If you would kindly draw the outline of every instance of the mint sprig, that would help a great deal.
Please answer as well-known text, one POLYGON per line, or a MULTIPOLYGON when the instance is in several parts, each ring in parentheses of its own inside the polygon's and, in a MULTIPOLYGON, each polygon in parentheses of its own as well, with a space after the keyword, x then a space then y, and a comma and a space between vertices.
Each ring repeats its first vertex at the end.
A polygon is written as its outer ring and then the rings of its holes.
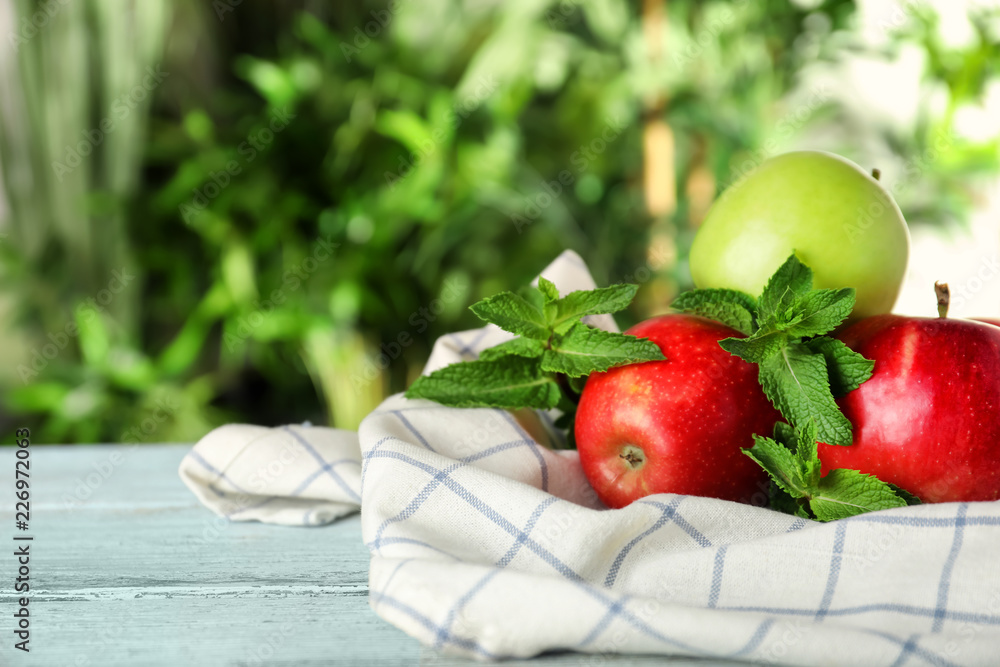
POLYGON ((429 398, 443 404, 455 407, 481 407, 486 406, 510 409, 525 407, 544 409, 554 408, 562 396, 555 379, 541 372, 538 360, 512 355, 490 360, 458 363, 447 366, 419 379, 406 394, 410 398, 429 398))
POLYGON ((592 327, 577 320, 563 333, 554 333, 541 357, 542 370, 557 373, 561 373, 573 378, 588 376, 592 372, 604 371, 612 367, 644 361, 665 359, 659 347, 648 340, 625 334, 609 332, 592 327))
POLYGON ((518 336, 483 352, 478 360, 455 363, 418 379, 406 392, 407 398, 425 398, 453 407, 493 407, 511 409, 526 407, 540 409, 560 408, 571 422, 583 383, 589 374, 625 364, 666 359, 659 347, 650 340, 594 328, 580 320, 587 315, 614 313, 629 306, 635 295, 638 286, 625 284, 585 291, 574 291, 561 298, 554 284, 540 277, 537 288, 529 286, 518 293, 504 292, 472 304, 471 310, 482 319, 518 336))
POLYGON ((874 362, 848 348, 846 344, 839 340, 825 336, 819 336, 804 343, 812 352, 822 354, 826 362, 828 372, 831 391, 838 398, 857 388, 873 374, 874 362))
MULTIPOLYGON (((558 298, 558 292, 555 292, 555 299, 548 303, 553 316, 549 322, 556 331, 563 331, 581 318, 588 315, 609 314, 624 310, 634 299, 638 286, 633 284, 622 284, 585 291, 575 291, 562 298, 558 298)), ((543 278, 539 278, 539 286, 553 285, 543 278)))
POLYGON ((679 311, 701 316, 718 321, 746 335, 750 335, 755 330, 754 315, 757 309, 757 304, 754 298, 739 291, 727 289, 698 289, 681 294, 673 303, 671 307, 679 311))
POLYGON ((728 352, 758 366, 758 377, 762 390, 788 423, 777 423, 774 439, 755 435, 753 448, 742 450, 767 472, 773 481, 771 508, 823 521, 828 521, 874 510, 919 503, 919 499, 904 490, 854 470, 836 469, 821 478, 817 441, 832 445, 851 446, 853 437, 851 424, 834 401, 871 378, 875 364, 838 340, 825 335, 840 325, 852 312, 855 301, 854 289, 813 289, 813 272, 792 254, 772 276, 758 299, 729 289, 697 289, 680 295, 671 307, 679 311, 709 317, 740 331, 746 337, 722 339, 718 344, 728 352))
POLYGON ((504 292, 475 303, 470 308, 479 318, 495 324, 505 330, 528 338, 544 340, 548 337, 549 331, 546 318, 542 308, 518 294, 510 292, 504 292))
POLYGON ((710 317, 741 331, 746 338, 724 338, 719 345, 730 353, 758 366, 759 380, 766 396, 794 427, 800 428, 810 421, 816 422, 818 440, 832 445, 850 445, 852 441, 851 425, 837 407, 834 398, 859 385, 871 376, 874 363, 835 340, 821 335, 836 328, 848 317, 855 305, 854 289, 813 289, 812 271, 793 255, 771 277, 759 298, 755 299, 734 290, 710 289, 695 290, 681 295, 671 306, 677 310, 710 317))
POLYGON ((815 424, 811 423, 795 432, 788 424, 778 423, 773 438, 755 435, 753 448, 744 451, 770 475, 774 483, 771 501, 772 507, 804 517, 826 522, 868 512, 920 503, 914 496, 873 476, 848 469, 834 469, 821 478, 821 464, 817 449, 815 424))
POLYGON ((824 355, 810 351, 808 347, 797 341, 788 341, 758 363, 758 379, 765 394, 779 411, 797 429, 813 419, 817 427, 817 437, 823 442, 836 445, 852 445, 852 425, 837 406, 830 388, 827 364, 824 355))

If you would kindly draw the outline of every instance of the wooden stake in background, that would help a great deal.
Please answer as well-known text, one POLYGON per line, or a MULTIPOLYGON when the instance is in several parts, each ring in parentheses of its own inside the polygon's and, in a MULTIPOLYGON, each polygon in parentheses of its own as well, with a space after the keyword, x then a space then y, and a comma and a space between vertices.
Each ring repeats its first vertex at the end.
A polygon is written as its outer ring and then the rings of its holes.
MULTIPOLYGON (((644 199, 651 225, 647 252, 647 264, 654 276, 640 293, 641 308, 649 315, 664 314, 677 291, 677 286, 666 274, 676 264, 677 252, 674 227, 670 218, 677 207, 674 134, 664 117, 668 102, 666 90, 658 88, 651 91, 644 100, 643 151, 643 187, 644 199)), ((666 0, 643 0, 642 28, 651 66, 654 70, 668 66, 664 58, 663 48, 666 31, 666 0)))
MULTIPOLYGON (((647 211, 654 220, 660 220, 673 213, 676 207, 676 177, 674 163, 674 137, 671 129, 663 117, 668 101, 665 91, 658 90, 651 93, 645 101, 643 140, 644 172, 643 179, 644 194, 647 211)), ((663 57, 663 43, 666 26, 666 13, 665 0, 644 0, 642 20, 643 30, 651 65, 654 69, 666 66, 663 57)))

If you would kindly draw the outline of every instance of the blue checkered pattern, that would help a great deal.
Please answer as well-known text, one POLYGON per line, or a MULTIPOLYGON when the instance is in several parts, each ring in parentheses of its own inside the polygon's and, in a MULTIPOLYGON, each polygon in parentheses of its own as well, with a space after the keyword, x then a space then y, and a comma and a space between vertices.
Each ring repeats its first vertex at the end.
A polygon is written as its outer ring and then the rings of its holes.
POLYGON ((431 404, 416 406, 398 397, 390 400, 362 425, 364 539, 372 552, 372 605, 379 614, 429 645, 485 658, 527 656, 555 648, 594 652, 642 652, 741 659, 776 664, 995 665, 1000 651, 1000 574, 993 563, 992 545, 1000 543, 1000 509, 993 503, 941 504, 883 512, 823 525, 762 509, 710 499, 671 495, 649 497, 621 510, 601 510, 574 477, 582 475, 574 457, 535 447, 533 440, 518 440, 521 429, 487 410, 454 411, 431 404), (456 433, 468 432, 493 417, 493 426, 488 454, 469 461, 462 451, 449 452, 456 433), (552 488, 543 491, 544 470, 552 488))
MULTIPOLYGON (((362 504, 363 539, 371 551, 370 604, 380 616, 433 648, 483 659, 525 657, 552 650, 697 656, 786 665, 1000 665, 1000 572, 994 554, 1000 542, 1000 505, 993 503, 938 504, 885 511, 822 525, 764 509, 712 499, 674 495, 651 496, 618 511, 603 508, 584 478, 575 452, 549 450, 550 416, 483 409, 461 410, 392 396, 362 423, 359 434, 303 427, 217 432, 198 445, 182 466, 182 477, 208 506, 233 518, 304 524, 328 521, 362 504)), ((490 328, 447 336, 437 343, 428 369, 471 357, 505 339, 503 332, 490 328)), ((578 257, 564 255, 543 274, 565 290, 593 286, 578 257)))

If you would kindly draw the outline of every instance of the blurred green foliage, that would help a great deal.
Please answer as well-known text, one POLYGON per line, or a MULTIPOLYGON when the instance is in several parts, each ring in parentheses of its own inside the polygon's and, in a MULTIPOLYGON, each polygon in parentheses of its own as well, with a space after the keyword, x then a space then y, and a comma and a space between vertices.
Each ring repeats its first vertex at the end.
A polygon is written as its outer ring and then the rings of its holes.
MULTIPOLYGON (((663 2, 664 20, 626 0, 443 0, 345 3, 183 2, 160 4, 156 13, 139 0, 111 0, 127 19, 116 34, 97 32, 75 52, 57 41, 61 30, 108 24, 97 0, 80 1, 81 11, 61 12, 16 51, 25 114, 3 116, 0 152, 11 212, 2 272, 3 360, 1 430, 28 425, 39 442, 192 440, 227 420, 274 424, 306 420, 351 428, 388 393, 401 390, 418 374, 438 335, 479 325, 466 307, 478 298, 526 283, 565 247, 584 256, 599 284, 626 280, 644 283, 625 324, 661 310, 689 280, 685 257, 694 229, 716 192, 773 150, 817 126, 849 128, 833 145, 847 156, 865 155, 851 110, 832 96, 811 97, 804 71, 855 47, 853 3, 831 0, 809 10, 787 2, 663 2), (52 179, 48 164, 111 114, 114 101, 137 85, 146 62, 160 60, 167 75, 71 176, 79 181, 72 191, 52 179), (677 203, 651 216, 644 201, 643 166, 654 157, 672 178, 649 186, 677 203), (89 62, 78 90, 66 92, 57 69, 65 59, 89 62), (73 109, 56 136, 30 110, 73 109), (133 78, 111 87, 112 55, 135 59, 133 78), (652 123, 669 127, 669 141, 648 143, 652 123), (162 53, 152 59, 148 32, 162 34, 162 53), (25 185, 25 171, 47 174, 25 185), (112 180, 107 171, 133 176, 112 180)), ((963 179, 996 168, 996 144, 955 141, 899 200, 931 223, 962 216, 968 205, 963 179)), ((997 41, 987 33, 960 54, 944 50, 934 41, 933 18, 921 16, 915 27, 895 32, 884 58, 905 43, 929 52, 927 78, 946 83, 953 106, 978 95, 997 67, 997 41)), ((944 113, 906 131, 878 126, 871 133, 903 161, 916 157, 953 118, 944 113)), ((39 5, 20 0, 22 17, 39 5)))

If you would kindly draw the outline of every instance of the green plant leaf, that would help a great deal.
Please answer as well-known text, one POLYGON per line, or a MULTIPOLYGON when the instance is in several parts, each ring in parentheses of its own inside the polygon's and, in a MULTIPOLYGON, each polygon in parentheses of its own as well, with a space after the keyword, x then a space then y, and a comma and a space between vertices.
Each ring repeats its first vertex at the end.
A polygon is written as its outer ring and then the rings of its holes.
POLYGON ((514 356, 530 358, 540 358, 545 348, 545 342, 535 339, 518 337, 484 350, 480 355, 480 359, 485 361, 492 360, 507 356, 514 356))
POLYGON ((907 501, 897 495, 891 486, 872 476, 848 469, 834 469, 820 480, 819 492, 810 499, 809 506, 819 521, 830 521, 845 518, 872 511, 907 506, 907 501))
POLYGON ((520 336, 482 352, 478 361, 454 364, 417 380, 405 394, 410 398, 425 398, 456 407, 549 408, 558 407, 567 415, 575 411, 575 403, 588 374, 618 365, 664 358, 658 346, 647 340, 592 328, 578 320, 587 314, 609 313, 627 306, 634 296, 637 285, 621 285, 584 292, 574 292, 561 299, 553 283, 540 276, 537 287, 524 288, 517 293, 505 292, 476 303, 471 308, 480 318, 520 336))
POLYGON ((781 332, 772 332, 772 333, 744 338, 726 338, 719 341, 719 345, 729 353, 751 363, 760 363, 778 353, 787 344, 787 336, 781 332))
POLYGON ((674 310, 715 320, 747 335, 753 334, 755 327, 753 314, 756 310, 756 301, 751 296, 735 290, 710 288, 692 290, 682 294, 670 305, 674 310))
POLYGON ((810 421, 805 427, 797 431, 787 424, 780 422, 775 425, 774 439, 754 435, 755 446, 749 450, 742 450, 765 470, 782 491, 796 498, 807 498, 818 489, 821 467, 816 444, 816 430, 814 422, 810 421))
POLYGON ((619 333, 608 332, 577 322, 566 333, 554 335, 550 348, 543 353, 541 367, 544 371, 562 373, 571 377, 581 377, 594 372, 604 371, 614 366, 647 361, 664 360, 664 355, 656 344, 646 339, 619 333))
POLYGON ((539 409, 551 409, 558 404, 562 394, 553 377, 543 374, 536 359, 513 356, 507 356, 495 360, 462 362, 449 365, 417 380, 406 392, 406 398, 423 398, 454 407, 494 407, 512 409, 527 407, 539 409))
POLYGON ((796 448, 796 456, 798 461, 800 474, 806 486, 816 489, 820 482, 822 465, 818 455, 817 438, 817 430, 815 421, 811 420, 795 432, 796 448))
POLYGON ((552 324, 557 314, 557 307, 555 302, 559 299, 559 293, 554 284, 543 277, 539 276, 537 292, 543 296, 542 308, 547 325, 551 328, 552 324))
POLYGON ((836 397, 840 397, 857 388, 871 377, 873 373, 875 362, 852 350, 840 340, 825 336, 821 336, 806 342, 806 346, 811 350, 824 356, 827 366, 831 390, 836 397))
POLYGON ((544 311, 544 307, 546 304, 546 299, 539 289, 531 285, 527 285, 518 290, 516 294, 540 311, 544 311))
POLYGON ((543 311, 537 304, 529 302, 524 296, 510 292, 503 292, 473 304, 470 308, 480 319, 494 324, 508 332, 533 338, 544 340, 548 338, 550 331, 543 311))
POLYGON ((852 441, 852 426, 836 405, 830 389, 825 359, 822 355, 813 353, 801 343, 789 343, 778 353, 759 363, 759 378, 762 389, 772 403, 794 427, 801 428, 811 420, 815 420, 818 440, 834 445, 850 445, 852 441))
POLYGON ((920 505, 922 502, 917 496, 894 484, 888 483, 888 485, 901 499, 905 501, 908 506, 920 505))
POLYGON ((552 302, 560 299, 558 290, 552 282, 539 275, 538 282, 538 288, 544 297, 546 302, 552 302))
POLYGON ((919 503, 919 499, 904 490, 854 470, 836 469, 821 477, 821 462, 818 455, 815 423, 811 421, 798 431, 783 423, 776 424, 774 439, 754 435, 755 447, 742 451, 760 465, 769 475, 774 485, 769 495, 772 509, 822 521, 830 521, 871 511, 919 503))
POLYGON ((801 263, 793 253, 772 276, 757 301, 758 307, 758 323, 763 327, 765 321, 779 319, 785 310, 796 301, 806 295, 812 289, 812 270, 801 263))
POLYGON ((59 412, 67 397, 72 391, 71 387, 63 383, 51 381, 41 381, 11 389, 5 398, 5 407, 10 410, 26 412, 41 412, 46 411, 59 412))
POLYGON ((625 309, 633 300, 639 285, 631 284, 621 284, 587 291, 574 291, 554 302, 556 309, 555 319, 550 324, 554 327, 571 320, 576 320, 587 315, 600 314, 609 314, 625 309))
POLYGON ((588 378, 590 376, 582 376, 578 377, 569 377, 568 382, 570 389, 577 394, 582 394, 588 378))
POLYGON ((791 450, 796 450, 798 443, 798 437, 794 428, 789 424, 785 422, 777 422, 775 425, 773 438, 778 442, 784 445, 791 450))
POLYGON ((741 450, 764 469, 781 490, 796 498, 807 497, 810 491, 810 486, 803 477, 795 453, 790 450, 782 444, 766 436, 753 435, 754 447, 741 450))
POLYGON ((812 518, 807 509, 803 504, 803 500, 794 497, 778 485, 772 478, 769 488, 769 506, 773 510, 810 519, 812 518))
POLYGON ((855 303, 855 291, 852 287, 834 290, 828 289, 813 290, 800 298, 792 307, 792 320, 783 329, 788 335, 798 337, 810 337, 826 333, 836 328, 850 315, 855 303))

